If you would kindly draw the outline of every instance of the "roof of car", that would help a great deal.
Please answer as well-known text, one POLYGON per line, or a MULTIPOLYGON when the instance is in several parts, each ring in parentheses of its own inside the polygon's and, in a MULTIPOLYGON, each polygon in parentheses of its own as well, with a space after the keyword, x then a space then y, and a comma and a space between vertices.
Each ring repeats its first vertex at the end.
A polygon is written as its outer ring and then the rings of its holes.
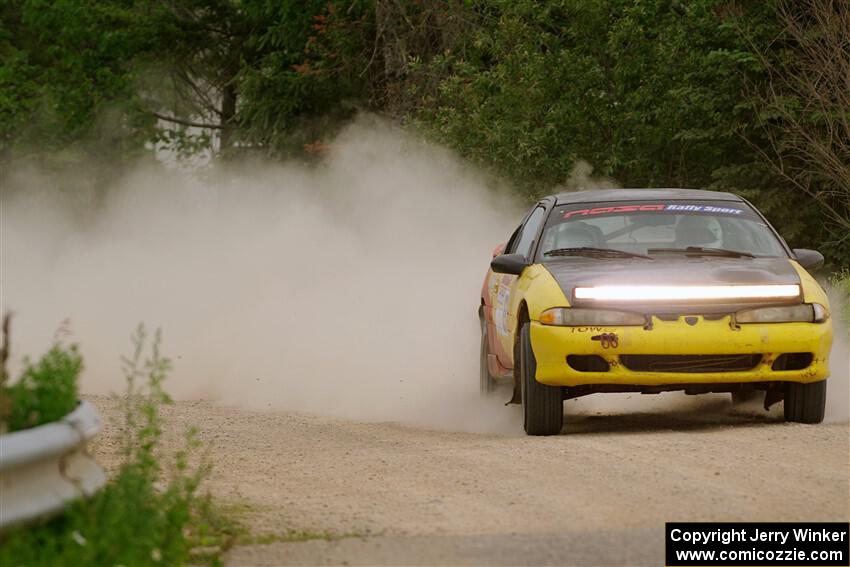
POLYGON ((647 200, 696 200, 743 201, 740 197, 731 193, 692 189, 660 188, 643 189, 635 188, 623 189, 588 190, 562 193, 555 195, 558 204, 597 202, 647 200))

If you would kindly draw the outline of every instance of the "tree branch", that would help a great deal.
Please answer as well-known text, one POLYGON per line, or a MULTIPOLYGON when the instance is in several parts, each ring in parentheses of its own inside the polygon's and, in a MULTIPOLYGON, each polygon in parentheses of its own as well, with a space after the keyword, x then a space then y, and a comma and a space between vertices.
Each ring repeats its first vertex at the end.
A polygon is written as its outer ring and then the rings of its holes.
POLYGON ((212 124, 189 121, 175 117, 168 116, 152 111, 147 111, 152 115, 157 118, 162 120, 189 127, 194 127, 210 129, 223 129, 225 126, 218 124, 212 124))

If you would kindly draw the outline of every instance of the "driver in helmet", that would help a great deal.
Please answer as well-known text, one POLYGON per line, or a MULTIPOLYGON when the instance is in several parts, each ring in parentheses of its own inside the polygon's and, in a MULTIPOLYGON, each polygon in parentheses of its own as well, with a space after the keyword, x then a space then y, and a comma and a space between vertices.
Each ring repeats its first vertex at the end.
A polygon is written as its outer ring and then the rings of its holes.
POLYGON ((681 248, 686 248, 690 246, 709 248, 722 248, 722 234, 720 225, 717 219, 713 217, 694 215, 684 215, 680 219, 675 228, 675 237, 676 247, 681 248))

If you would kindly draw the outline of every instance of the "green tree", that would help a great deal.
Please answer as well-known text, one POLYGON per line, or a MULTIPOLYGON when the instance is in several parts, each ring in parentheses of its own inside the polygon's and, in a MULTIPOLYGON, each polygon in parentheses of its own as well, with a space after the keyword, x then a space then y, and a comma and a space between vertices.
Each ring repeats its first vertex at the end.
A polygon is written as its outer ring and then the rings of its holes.
POLYGON ((759 125, 767 140, 752 145, 784 183, 795 191, 795 200, 806 202, 817 214, 806 231, 807 235, 823 242, 830 257, 843 267, 850 265, 850 87, 850 7, 846 2, 831 0, 806 0, 795 2, 781 1, 775 3, 775 13, 782 26, 782 32, 769 50, 763 45, 752 46, 769 72, 768 80, 753 86, 759 101, 759 125))
POLYGON ((144 143, 151 135, 155 121, 133 111, 137 99, 132 77, 132 61, 136 53, 143 49, 132 29, 132 13, 117 3, 93 1, 6 0, 0 8, 0 159, 26 158, 38 160, 43 166, 75 159, 75 155, 98 155, 103 161, 112 160, 119 161, 144 151, 144 143))

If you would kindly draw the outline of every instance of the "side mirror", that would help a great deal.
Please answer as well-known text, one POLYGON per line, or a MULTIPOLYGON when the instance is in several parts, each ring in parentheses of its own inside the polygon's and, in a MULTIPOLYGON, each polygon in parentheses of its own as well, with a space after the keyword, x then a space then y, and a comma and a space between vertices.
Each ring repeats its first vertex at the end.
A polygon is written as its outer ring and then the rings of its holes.
POLYGON ((806 249, 794 249, 793 251, 799 264, 806 269, 816 269, 820 267, 824 264, 824 258, 822 254, 816 250, 806 249))
POLYGON ((522 254, 504 254, 496 257, 492 260, 490 265, 492 270, 497 273, 516 275, 520 275, 528 264, 522 254))
POLYGON ((492 253, 491 258, 495 258, 503 253, 506 245, 505 243, 502 243, 495 247, 495 248, 492 253))

